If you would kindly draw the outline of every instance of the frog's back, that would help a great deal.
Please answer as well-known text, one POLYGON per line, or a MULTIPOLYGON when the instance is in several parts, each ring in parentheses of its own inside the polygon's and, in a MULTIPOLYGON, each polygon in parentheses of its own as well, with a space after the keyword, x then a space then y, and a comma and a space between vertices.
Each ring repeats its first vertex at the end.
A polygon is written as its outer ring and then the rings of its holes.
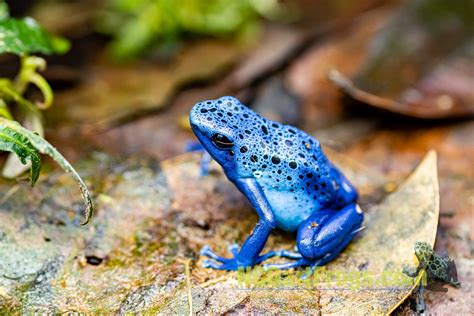
POLYGON ((322 151, 318 141, 304 132, 294 127, 281 124, 267 119, 241 104, 237 99, 230 97, 223 97, 218 100, 203 102, 194 107, 192 114, 194 125, 198 119, 203 129, 210 130, 209 134, 220 132, 232 140, 232 149, 227 151, 215 150, 211 145, 208 150, 212 157, 220 163, 229 179, 233 181, 239 178, 255 178, 263 190, 277 220, 280 228, 290 231, 296 230, 299 224, 310 216, 313 212, 329 207, 336 210, 345 205, 356 196, 355 190, 331 164, 327 159, 322 151), (344 190, 351 193, 343 197, 337 193, 344 190))
POLYGON ((299 224, 306 219, 314 212, 331 204, 334 196, 334 182, 332 178, 333 167, 328 161, 321 149, 318 141, 304 132, 294 127, 271 121, 259 116, 249 117, 243 132, 238 134, 240 147, 236 151, 236 161, 238 162, 239 174, 255 177, 261 186, 270 204, 277 219, 280 228, 289 231, 295 231, 299 224))
POLYGON ((275 133, 272 138, 272 150, 274 155, 269 158, 267 172, 263 174, 259 181, 272 207, 280 228, 289 231, 295 231, 300 223, 305 220, 313 213, 331 204, 332 197, 331 166, 321 149, 318 141, 305 133, 293 127, 271 122, 275 133))

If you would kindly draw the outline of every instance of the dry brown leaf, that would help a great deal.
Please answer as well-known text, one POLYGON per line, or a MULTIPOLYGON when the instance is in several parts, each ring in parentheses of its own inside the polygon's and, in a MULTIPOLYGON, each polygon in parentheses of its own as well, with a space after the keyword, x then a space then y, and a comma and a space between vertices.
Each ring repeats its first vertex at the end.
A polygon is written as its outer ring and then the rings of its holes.
POLYGON ((348 94, 355 99, 376 107, 393 112, 414 117, 429 119, 470 116, 474 115, 474 51, 473 32, 474 6, 470 1, 417 0, 407 2, 372 39, 367 56, 355 75, 349 74, 341 69, 337 69, 352 79, 346 79, 340 75, 332 76, 333 81, 348 94))
MULTIPOLYGON (((186 280, 181 259, 188 258, 197 259, 199 249, 205 244, 211 244, 217 252, 224 254, 230 242, 241 242, 255 224, 257 217, 238 190, 225 178, 219 166, 214 164, 209 177, 199 177, 199 154, 188 154, 163 163, 162 172, 147 161, 133 161, 118 163, 100 155, 79 164, 79 170, 93 170, 83 176, 91 182, 97 194, 97 214, 90 227, 82 228, 68 224, 70 197, 65 189, 63 177, 55 173, 49 174, 54 180, 41 183, 32 191, 21 185, 0 204, 0 251, 9 255, 0 257, 0 309, 19 312, 37 311, 62 312, 71 311, 104 313, 121 312, 165 312, 187 313, 191 299, 194 312, 219 313, 229 311, 270 312, 318 312, 329 313, 341 311, 362 312, 389 311, 412 289, 409 285, 400 288, 343 290, 334 288, 333 284, 317 283, 314 289, 292 290, 246 290, 238 287, 238 275, 234 272, 217 271, 201 268, 201 261, 192 261, 190 274, 186 280), (190 295, 186 284, 190 280, 193 285, 190 295)), ((404 184, 381 204, 367 209, 366 230, 333 262, 327 266, 328 271, 368 271, 379 275, 386 269, 401 269, 402 264, 412 264, 412 245, 417 239, 433 243, 436 230, 438 211, 438 194, 435 153, 430 153, 404 184)), ((353 177, 359 167, 343 159, 335 161, 358 187, 378 186, 382 182, 378 176, 371 182, 364 177, 353 177)), ((294 237, 275 232, 266 244, 268 249, 291 249, 294 244, 294 237)), ((281 272, 272 272, 261 277, 264 283, 281 279, 281 272)), ((296 271, 288 271, 285 280, 298 280, 296 271)), ((10 185, 0 181, 0 192, 7 192, 10 185)), ((361 167, 359 173, 367 172, 361 167)))
POLYGON ((207 40, 195 43, 186 49, 167 65, 153 64, 136 64, 117 66, 102 61, 87 69, 87 76, 80 86, 74 89, 56 93, 55 98, 55 106, 47 112, 48 121, 55 125, 64 125, 71 122, 87 125, 96 129, 104 128, 148 111, 157 110, 165 106, 176 91, 184 84, 213 77, 237 60, 241 53, 250 47, 245 48, 237 43, 207 40))
MULTIPOLYGON (((392 194, 387 197, 382 203, 367 210, 365 224, 367 228, 335 261, 327 265, 327 270, 337 273, 341 271, 355 274, 367 272, 376 278, 386 276, 393 277, 394 271, 400 273, 403 265, 410 265, 414 264, 412 247, 416 241, 423 240, 433 244, 435 239, 438 220, 439 202, 435 152, 430 152, 409 178, 392 194)), ((321 313, 325 314, 343 312, 353 314, 386 313, 395 308, 413 290, 413 285, 409 283, 402 286, 395 286, 390 281, 384 286, 366 287, 362 286, 351 289, 337 288, 337 283, 313 283, 314 287, 300 288, 290 281, 283 281, 284 286, 278 283, 282 276, 287 280, 299 281, 294 272, 279 272, 264 274, 259 279, 260 285, 264 284, 263 288, 247 290, 238 287, 239 277, 236 273, 211 271, 202 272, 208 274, 211 279, 223 274, 231 274, 232 277, 204 289, 197 287, 193 288, 193 295, 200 298, 195 307, 204 313, 222 313, 227 311, 252 312, 276 313, 280 312, 321 313), (217 300, 223 304, 208 304, 217 300), (228 310, 228 305, 232 305, 232 309, 228 310)), ((230 242, 229 237, 239 238, 239 235, 229 234, 228 230, 237 228, 227 227, 217 231, 218 236, 214 236, 212 243, 218 245, 219 250, 224 251, 226 245, 230 242)), ((186 303, 181 292, 179 297, 160 311, 165 313, 172 312, 186 313, 186 303)), ((168 177, 173 176, 179 167, 172 161, 165 168, 168 177)), ((192 184, 189 180, 178 180, 188 183, 186 190, 199 191, 198 184, 192 184)), ((273 249, 282 247, 282 243, 275 243, 275 239, 282 239, 280 236, 269 241, 273 249)), ((172 186, 171 191, 181 191, 181 186, 172 186)), ((283 245, 290 249, 292 244, 285 239, 283 245)), ((194 269, 195 274, 202 270, 199 266, 194 269)), ((357 185, 360 178, 351 180, 357 185)), ((354 167, 342 166, 347 170, 354 167)))

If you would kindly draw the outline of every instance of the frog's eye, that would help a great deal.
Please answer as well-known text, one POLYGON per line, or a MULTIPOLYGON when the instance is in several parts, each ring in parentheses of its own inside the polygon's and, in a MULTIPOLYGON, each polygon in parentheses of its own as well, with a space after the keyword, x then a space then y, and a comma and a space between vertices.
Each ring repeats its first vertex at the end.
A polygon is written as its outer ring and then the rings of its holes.
POLYGON ((234 144, 233 143, 229 138, 224 135, 220 134, 214 134, 211 138, 211 139, 215 146, 222 149, 227 149, 233 147, 234 144))

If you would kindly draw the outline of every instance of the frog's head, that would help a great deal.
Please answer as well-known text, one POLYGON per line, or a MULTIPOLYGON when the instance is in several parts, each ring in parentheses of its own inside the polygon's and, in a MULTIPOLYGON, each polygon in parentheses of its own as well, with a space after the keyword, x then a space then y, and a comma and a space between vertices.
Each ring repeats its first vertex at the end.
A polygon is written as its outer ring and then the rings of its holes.
POLYGON ((233 178, 233 174, 238 168, 236 154, 240 154, 239 150, 244 140, 242 134, 246 134, 241 130, 248 121, 259 118, 257 114, 240 103, 240 101, 234 97, 226 96, 218 99, 200 102, 193 106, 190 115, 190 123, 193 131, 201 143, 213 158, 222 166, 229 178, 233 178))
POLYGON ((414 248, 415 254, 417 258, 420 263, 427 262, 430 260, 433 254, 433 250, 430 244, 426 242, 421 241, 417 241, 415 244, 414 248))

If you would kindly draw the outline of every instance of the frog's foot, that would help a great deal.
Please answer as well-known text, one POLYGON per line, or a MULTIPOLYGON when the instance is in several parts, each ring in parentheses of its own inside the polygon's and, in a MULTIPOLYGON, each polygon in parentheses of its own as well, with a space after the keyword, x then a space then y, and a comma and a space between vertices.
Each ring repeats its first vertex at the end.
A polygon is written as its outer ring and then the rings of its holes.
MULTIPOLYGON (((214 253, 211 248, 207 245, 204 245, 200 252, 200 255, 206 256, 217 261, 222 262, 226 262, 233 259, 227 258, 221 257, 214 253)), ((238 256, 239 251, 239 247, 240 248, 238 244, 234 243, 228 247, 228 251, 231 252, 234 257, 238 256)))
POLYGON ((238 244, 235 243, 233 244, 228 247, 228 251, 232 253, 235 258, 237 256, 239 252, 239 248, 240 248, 238 244))
POLYGON ((209 260, 205 260, 203 263, 203 267, 206 268, 211 268, 217 270, 227 270, 229 271, 234 270, 238 270, 239 266, 233 259, 227 259, 228 261, 223 263, 219 263, 215 261, 209 260))
POLYGON ((295 252, 284 250, 283 250, 279 252, 279 257, 281 257, 285 258, 298 260, 303 258, 301 254, 299 252, 295 252))
POLYGON ((264 267, 265 270, 276 269, 283 270, 300 267, 301 266, 307 266, 311 264, 311 261, 304 258, 301 258, 301 259, 291 262, 284 263, 278 264, 265 264, 264 267))
MULTIPOLYGON (((200 252, 200 255, 208 257, 216 261, 223 263, 227 262, 233 259, 226 258, 219 256, 213 252, 211 248, 207 245, 204 245, 200 252)), ((209 261, 209 262, 213 262, 209 260, 206 260, 205 263, 209 261)), ((232 249, 231 252, 233 253, 232 249)))
POLYGON ((219 257, 217 261, 217 259, 211 260, 205 260, 203 263, 203 267, 206 268, 210 268, 218 270, 222 270, 233 271, 253 266, 253 264, 247 263, 242 262, 235 258, 225 258, 219 257))
POLYGON ((404 274, 408 276, 413 278, 417 276, 418 274, 416 270, 417 269, 413 269, 407 266, 403 266, 402 271, 404 274))
POLYGON ((213 260, 205 260, 203 263, 203 267, 207 268, 211 268, 219 270, 236 270, 239 268, 243 268, 255 265, 260 263, 270 258, 277 256, 282 256, 282 251, 272 251, 260 256, 252 262, 242 262, 237 259, 239 252, 239 247, 236 243, 232 245, 227 248, 233 254, 234 258, 226 258, 219 256, 212 251, 210 247, 206 245, 201 249, 200 254, 207 257, 211 258, 213 260))
POLYGON ((309 264, 307 260, 303 258, 301 254, 297 252, 294 252, 286 250, 282 250, 280 251, 275 251, 271 252, 261 257, 267 256, 269 257, 265 258, 265 259, 277 256, 279 257, 297 260, 297 261, 279 264, 265 264, 264 267, 265 270, 272 269, 288 269, 297 267, 301 266, 305 266, 309 264))
POLYGON ((280 250, 282 251, 271 251, 266 254, 263 255, 258 258, 256 263, 260 263, 270 258, 276 257, 280 257, 285 258, 297 260, 304 258, 298 252, 294 252, 285 250, 280 250))
POLYGON ((252 264, 241 262, 236 258, 238 254, 239 246, 236 243, 228 247, 229 251, 233 254, 234 258, 226 258, 219 256, 213 252, 211 248, 207 244, 200 250, 200 255, 208 257, 213 260, 206 260, 202 263, 204 268, 210 268, 218 270, 237 270, 240 268, 245 268, 252 265, 252 264))

